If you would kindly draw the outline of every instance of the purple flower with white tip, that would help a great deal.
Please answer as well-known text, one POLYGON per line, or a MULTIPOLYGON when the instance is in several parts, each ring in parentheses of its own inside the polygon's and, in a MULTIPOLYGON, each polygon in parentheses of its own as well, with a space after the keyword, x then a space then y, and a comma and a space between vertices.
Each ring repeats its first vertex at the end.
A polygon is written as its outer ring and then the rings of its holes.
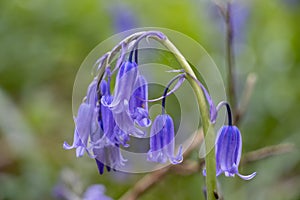
MULTIPOLYGON (((112 112, 106 107, 101 104, 99 116, 98 115, 99 124, 101 124, 101 129, 102 134, 93 134, 91 137, 91 142, 93 145, 93 154, 94 154, 99 173, 103 174, 105 166, 107 171, 114 170, 123 166, 126 160, 122 157, 119 146, 122 145, 127 148, 127 142, 129 139, 129 135, 119 129, 119 128, 115 122, 112 112)), ((109 104, 113 100, 113 96, 111 96, 110 91, 109 84, 103 79, 100 84, 102 98, 104 98, 109 104)), ((108 82, 110 82, 110 71, 108 68, 107 72, 108 76, 108 82)))
MULTIPOLYGON (((127 142, 129 139, 129 134, 121 130, 117 125, 113 116, 113 115, 112 111, 101 103, 101 114, 99 117, 99 121, 101 122, 103 131, 104 132, 104 136, 106 140, 106 143, 113 144, 122 145, 126 148, 128 146, 127 142)), ((100 84, 102 97, 107 103, 111 103, 113 99, 113 96, 111 96, 110 91, 109 84, 110 80, 108 83, 103 79, 100 84)))
MULTIPOLYGON (((222 126, 218 133, 216 140, 215 155, 216 153, 216 177, 223 173, 228 177, 234 177, 235 174, 245 180, 249 180, 253 178, 256 174, 256 172, 249 175, 241 175, 238 170, 239 163, 240 163, 242 148, 242 139, 241 134, 239 130, 236 126, 232 125, 232 119, 230 105, 226 102, 222 102, 216 107, 218 111, 222 106, 226 106, 227 110, 228 118, 228 125, 222 126)), ((204 169, 202 174, 206 175, 206 171, 204 169)))
POLYGON ((148 152, 147 159, 150 161, 164 163, 169 159, 169 160, 172 164, 176 164, 181 163, 183 159, 182 152, 182 146, 180 146, 177 155, 174 155, 175 140, 174 135, 174 124, 172 118, 167 114, 161 114, 156 117, 151 128, 150 135, 150 149, 148 152))
MULTIPOLYGON (((76 153, 77 157, 83 156, 85 151, 88 153, 90 157, 96 159, 97 166, 100 174, 103 174, 105 166, 109 172, 112 169, 116 169, 124 165, 125 159, 122 157, 119 146, 122 145, 127 148, 127 142, 129 139, 129 135, 122 131, 116 124, 111 110, 101 104, 99 106, 99 100, 101 95, 105 101, 109 103, 113 100, 113 95, 111 97, 109 85, 103 78, 100 85, 100 93, 98 87, 98 80, 94 79, 90 85, 86 96, 83 103, 79 107, 77 116, 74 121, 75 121, 74 141, 72 146, 65 142, 63 146, 66 149, 76 148, 76 153)), ((110 70, 108 69, 105 74, 110 81, 110 70)))
MULTIPOLYGON (((180 146, 177 155, 174 155, 175 141, 174 124, 172 119, 170 115, 165 114, 166 99, 168 95, 168 91, 171 85, 177 80, 179 82, 174 86, 179 88, 178 83, 179 83, 181 85, 184 79, 185 74, 180 74, 171 79, 171 80, 166 87, 163 94, 162 103, 162 114, 157 116, 152 125, 150 132, 150 149, 148 152, 147 157, 148 161, 164 163, 169 159, 172 164, 176 164, 181 163, 183 159, 182 150, 182 146, 180 146)), ((172 91, 175 89, 171 90, 172 91)))
POLYGON ((131 115, 132 119, 140 126, 142 127, 146 127, 150 126, 151 122, 149 118, 148 109, 148 84, 146 80, 143 76, 139 75, 136 81, 135 86, 135 90, 129 102, 129 108, 131 115))
POLYGON ((64 142, 63 147, 68 150, 74 148, 76 148, 76 153, 77 157, 82 157, 86 149, 89 154, 87 146, 88 146, 88 140, 90 136, 98 131, 99 131, 98 116, 99 107, 97 105, 97 81, 95 78, 89 86, 88 90, 87 95, 83 103, 79 106, 77 117, 74 117, 75 124, 74 139, 73 143, 74 144, 70 145, 66 142, 64 142))
POLYGON ((116 85, 115 83, 114 97, 112 101, 113 102, 109 102, 102 96, 101 103, 112 111, 114 120, 119 128, 126 133, 131 134, 137 137, 145 136, 145 133, 136 127, 130 113, 129 104, 130 99, 134 91, 134 87, 137 79, 138 71, 137 65, 135 62, 127 61, 120 66, 116 79, 116 85))
MULTIPOLYGON (((77 116, 73 118, 75 122, 74 141, 72 145, 64 143, 64 148, 69 149, 76 148, 76 156, 83 156, 84 152, 87 152, 89 156, 95 160, 100 174, 104 173, 105 167, 108 171, 122 169, 126 161, 121 154, 121 148, 129 146, 128 142, 131 136, 140 137, 145 137, 145 127, 149 127, 151 123, 149 116, 148 103, 162 100, 162 113, 156 117, 150 131, 150 149, 146 157, 150 161, 165 163, 169 161, 173 164, 177 164, 183 161, 182 148, 182 144, 175 152, 175 138, 174 123, 170 115, 165 113, 165 107, 166 97, 174 92, 179 88, 186 78, 187 74, 183 71, 177 71, 181 73, 173 78, 167 86, 162 97, 151 100, 148 99, 148 84, 146 78, 139 72, 138 59, 138 47, 143 39, 149 40, 151 38, 161 41, 166 39, 166 36, 160 32, 154 31, 146 31, 139 33, 133 34, 122 41, 109 52, 96 61, 97 69, 95 69, 96 76, 88 88, 87 94, 82 103, 79 107, 77 116), (170 85, 177 80, 177 83, 169 93, 168 92, 170 85), (111 85, 110 79, 113 78, 115 85, 111 85), (110 88, 115 88, 111 93, 110 88), (129 57, 126 52, 130 52, 129 57)), ((216 118, 216 109, 211 98, 203 85, 199 82, 205 96, 210 107, 210 112, 211 122, 214 123, 216 118)))
POLYGON ((217 137, 216 142, 216 175, 218 176, 222 173, 224 172, 225 176, 230 177, 234 177, 235 174, 245 180, 249 180, 253 178, 256 174, 256 172, 253 173, 249 175, 241 175, 238 170, 238 166, 241 158, 242 146, 242 141, 241 134, 239 130, 236 126, 230 125, 226 126, 223 126, 220 130, 217 137))

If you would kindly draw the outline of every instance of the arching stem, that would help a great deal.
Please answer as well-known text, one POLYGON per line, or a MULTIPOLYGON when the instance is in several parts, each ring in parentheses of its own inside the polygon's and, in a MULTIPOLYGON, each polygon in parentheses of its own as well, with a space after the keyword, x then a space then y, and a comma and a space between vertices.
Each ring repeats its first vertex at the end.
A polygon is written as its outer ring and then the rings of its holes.
MULTIPOLYGON (((217 192, 216 183, 216 167, 215 154, 214 145, 215 135, 213 126, 210 122, 210 116, 208 108, 204 94, 202 90, 195 81, 191 77, 187 76, 188 81, 192 87, 196 95, 199 107, 201 114, 201 118, 205 137, 206 155, 205 159, 206 167, 206 176, 207 198, 208 200, 212 200, 216 199, 214 194, 217 192)), ((192 76, 197 79, 194 72, 189 64, 180 52, 168 38, 164 40, 157 40, 161 43, 169 50, 173 53, 177 60, 184 70, 184 71, 192 76)), ((156 39, 158 38, 153 38, 156 39)))

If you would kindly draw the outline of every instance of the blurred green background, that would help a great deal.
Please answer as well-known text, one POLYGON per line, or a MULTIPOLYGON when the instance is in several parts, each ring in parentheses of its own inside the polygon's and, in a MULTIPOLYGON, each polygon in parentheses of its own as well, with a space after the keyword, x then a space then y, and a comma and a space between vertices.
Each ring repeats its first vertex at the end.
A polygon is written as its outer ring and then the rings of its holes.
MULTIPOLYGON (((53 187, 63 179, 73 183, 73 189, 80 193, 89 185, 97 183, 105 184, 108 195, 115 199, 119 197, 143 175, 134 175, 109 173, 99 176, 93 160, 86 157, 77 159, 74 151, 65 151, 62 147, 63 141, 71 141, 73 136, 72 91, 76 73, 87 54, 99 43, 114 34, 130 28, 145 27, 163 27, 179 31, 191 37, 202 44, 215 61, 225 80, 226 76, 224 49, 225 40, 223 22, 213 2, 206 0, 161 0, 157 2, 149 0, 132 0, 118 1, 90 0, 86 1, 76 0, 0 0, 0 7, 0 199, 54 199, 53 187)), ((284 143, 294 143, 298 148, 300 140, 299 132, 300 102, 300 2, 296 0, 253 0, 251 1, 237 1, 239 13, 237 15, 241 22, 236 34, 237 80, 238 96, 241 96, 247 75, 251 72, 256 73, 258 80, 247 113, 240 126, 243 136, 243 149, 244 153, 269 145, 284 143)), ((280 155, 255 162, 241 168, 244 174, 257 171, 258 175, 252 181, 244 181, 238 178, 218 178, 225 199, 289 199, 293 200, 300 199, 300 155, 298 149, 292 153, 280 155)), ((200 173, 188 176, 169 175, 152 189, 140 198, 145 200, 158 199, 203 199, 202 189, 204 179, 200 173)))

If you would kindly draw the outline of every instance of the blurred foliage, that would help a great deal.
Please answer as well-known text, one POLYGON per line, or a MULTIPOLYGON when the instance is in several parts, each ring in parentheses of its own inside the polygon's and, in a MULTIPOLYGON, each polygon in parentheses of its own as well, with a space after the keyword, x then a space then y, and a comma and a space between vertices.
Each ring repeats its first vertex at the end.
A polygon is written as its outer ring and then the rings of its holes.
MULTIPOLYGON (((84 188, 91 184, 102 183, 106 186, 108 195, 116 199, 129 188, 141 175, 136 175, 107 173, 102 176, 98 176, 95 163, 89 158, 76 159, 74 151, 64 151, 61 146, 64 140, 71 141, 73 130, 72 105, 72 88, 76 73, 85 57, 97 44, 116 32, 124 29, 121 25, 124 16, 130 16, 127 20, 133 20, 129 27, 158 26, 176 30, 190 36, 202 44, 216 62, 225 80, 226 76, 224 50, 224 27, 222 19, 212 2, 207 0, 160 0, 157 4, 150 0, 126 0, 121 2, 93 0, 88 1, 72 0, 1 0, 0 5, 0 177, 0 199, 53 199, 52 192, 54 185, 58 182, 62 169, 69 168, 79 176, 84 188), (131 14, 121 16, 121 22, 119 13, 124 11, 131 14)), ((248 15, 236 43, 238 96, 241 96, 248 73, 253 72, 257 74, 258 80, 247 114, 241 125, 244 142, 244 153, 264 146, 287 142, 295 143, 299 149, 300 138, 299 133, 300 89, 300 25, 300 2, 296 0, 254 0, 241 3, 246 7, 248 15)), ((242 168, 241 173, 257 171, 259 175, 251 181, 246 182, 236 178, 219 178, 221 188, 226 199, 288 199, 295 200, 300 198, 300 167, 299 150, 296 152, 259 161, 242 168)), ((153 199, 158 196, 162 199, 203 199, 202 188, 204 179, 200 173, 186 177, 170 175, 140 199, 153 199)))

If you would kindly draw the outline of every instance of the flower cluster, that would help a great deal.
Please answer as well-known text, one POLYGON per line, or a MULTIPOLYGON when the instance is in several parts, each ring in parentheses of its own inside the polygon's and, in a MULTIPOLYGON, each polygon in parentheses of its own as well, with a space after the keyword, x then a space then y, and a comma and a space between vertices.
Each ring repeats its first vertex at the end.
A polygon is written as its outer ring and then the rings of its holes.
MULTIPOLYGON (((209 107, 210 121, 212 124, 216 122, 218 112, 224 104, 228 112, 228 126, 223 126, 219 132, 216 141, 216 174, 217 176, 224 172, 226 176, 233 176, 236 174, 246 180, 252 179, 257 173, 246 176, 241 175, 238 171, 238 166, 240 161, 242 146, 242 141, 240 132, 237 127, 232 125, 231 112, 228 103, 222 102, 216 107, 206 89, 196 77, 182 70, 173 70, 179 73, 167 85, 162 96, 156 99, 148 100, 148 84, 146 78, 139 72, 138 57, 138 48, 139 42, 143 39, 154 38, 159 41, 165 41, 167 37, 160 32, 151 31, 134 34, 125 39, 97 61, 98 66, 97 71, 97 75, 89 85, 86 96, 79 107, 77 116, 73 118, 75 122, 74 140, 72 146, 65 142, 63 147, 66 149, 76 148, 76 153, 77 157, 81 157, 85 152, 96 161, 100 175, 104 172, 105 166, 107 171, 118 169, 124 165, 127 160, 121 155, 121 147, 125 148, 129 146, 128 142, 131 136, 142 138, 146 136, 143 128, 151 126, 150 133, 150 148, 147 154, 147 160, 153 162, 179 164, 183 159, 183 149, 181 145, 175 154, 175 136, 174 123, 171 116, 166 113, 166 98, 177 90, 186 79, 195 81, 201 90, 209 107), (162 100, 162 112, 152 122, 149 117, 148 110, 148 103, 162 100), (116 55, 119 55, 116 62, 111 62, 116 55), (172 84, 177 81, 176 85, 169 91, 172 84), (114 79, 114 85, 112 85, 112 79, 114 79)), ((206 175, 205 169, 202 174, 206 175)))
MULTIPOLYGON (((98 167, 99 173, 103 174, 105 166, 108 171, 117 169, 123 166, 126 161, 121 154, 121 147, 125 148, 129 146, 128 142, 131 136, 138 137, 143 137, 147 134, 140 128, 151 126, 150 135, 150 148, 147 159, 150 161, 164 163, 168 160, 174 164, 182 162, 182 147, 180 147, 177 155, 174 155, 175 146, 174 137, 174 125, 171 116, 164 112, 155 118, 152 127, 148 112, 148 98, 148 84, 146 78, 139 72, 138 59, 138 52, 137 45, 142 38, 155 37, 162 40, 166 38, 161 32, 147 32, 137 37, 132 37, 131 40, 124 40, 110 52, 98 60, 99 67, 98 68, 99 73, 88 87, 87 95, 79 107, 77 116, 74 119, 75 123, 74 140, 72 146, 65 142, 63 147, 66 149, 76 148, 76 153, 77 157, 82 157, 85 151, 90 157, 95 159, 98 167), (119 56, 113 69, 107 64, 111 56, 116 54, 116 50, 120 50, 119 56), (111 79, 115 76, 115 82, 113 92, 111 92, 111 79)), ((169 85, 178 80, 176 85, 168 94, 168 86, 163 96, 153 101, 157 101, 161 100, 165 101, 166 97, 178 89, 184 80, 184 76, 180 75, 171 81, 169 85)))

